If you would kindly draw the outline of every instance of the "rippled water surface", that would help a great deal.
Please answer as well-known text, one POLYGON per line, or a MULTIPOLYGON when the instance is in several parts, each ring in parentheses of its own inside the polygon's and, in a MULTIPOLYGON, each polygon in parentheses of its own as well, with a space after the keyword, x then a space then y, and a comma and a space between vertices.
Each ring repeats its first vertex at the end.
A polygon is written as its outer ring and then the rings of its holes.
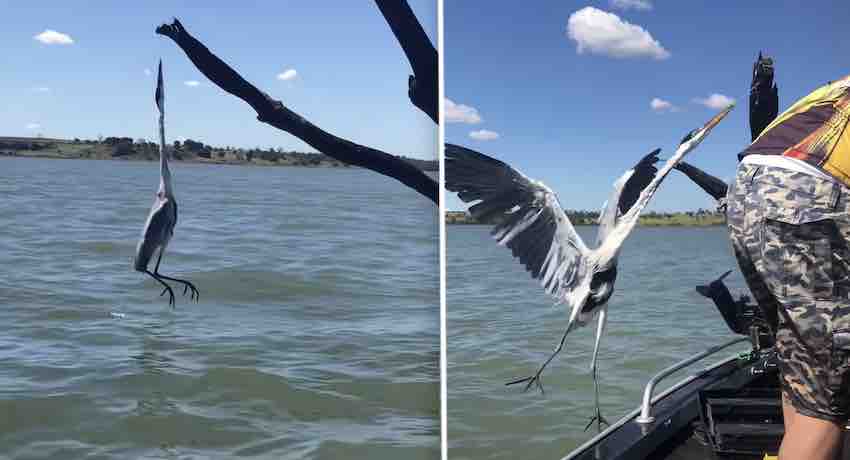
POLYGON ((156 282, 131 269, 133 253, 159 181, 156 163, 0 158, 0 458, 341 458, 439 458, 439 276, 437 207, 393 180, 359 169, 270 168, 173 164, 180 213, 175 235, 162 262, 161 272, 193 281, 202 293, 197 305, 178 295, 176 309, 170 309, 156 282))
MULTIPOLYGON (((447 231, 448 434, 450 459, 559 459, 596 433, 594 428, 587 432, 582 431, 593 414, 593 389, 589 367, 596 327, 586 327, 571 333, 562 352, 543 373, 544 394, 503 385, 507 381, 532 374, 556 345, 569 318, 564 306, 553 307, 547 295, 505 248, 495 245, 484 226, 448 226, 447 231)), ((704 228, 637 228, 622 250, 615 292, 610 301, 607 331, 600 346, 599 365, 601 411, 612 423, 637 406, 643 387, 654 373, 673 363, 733 337, 713 305, 695 292, 694 286, 710 280, 729 269, 736 268, 725 227, 704 228)), ((726 280, 733 292, 744 290, 743 281, 737 273, 726 280)), ((577 227, 584 240, 594 241, 596 227, 577 227)), ((687 370, 666 381, 668 386, 688 374, 687 370)), ((705 362, 709 364, 733 353, 734 349, 705 362)))

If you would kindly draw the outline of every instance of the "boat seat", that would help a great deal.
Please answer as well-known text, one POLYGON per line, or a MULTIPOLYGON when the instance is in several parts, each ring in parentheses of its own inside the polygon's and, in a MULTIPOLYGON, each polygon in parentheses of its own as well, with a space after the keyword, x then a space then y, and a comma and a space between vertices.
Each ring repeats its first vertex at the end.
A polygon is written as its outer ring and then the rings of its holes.
POLYGON ((776 452, 784 434, 780 395, 777 387, 751 387, 744 390, 707 390, 700 393, 700 408, 701 422, 707 442, 715 453, 720 454, 756 455, 760 457, 766 452, 776 452))

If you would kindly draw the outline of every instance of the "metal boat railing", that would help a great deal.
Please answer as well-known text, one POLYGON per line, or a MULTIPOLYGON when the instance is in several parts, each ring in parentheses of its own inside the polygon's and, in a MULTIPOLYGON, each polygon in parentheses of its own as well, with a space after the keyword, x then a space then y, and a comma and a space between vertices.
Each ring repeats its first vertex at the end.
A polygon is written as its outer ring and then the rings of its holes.
MULTIPOLYGON (((597 435, 571 451, 561 460, 571 460, 609 435, 627 423, 643 411, 644 404, 641 406, 631 411, 597 435)), ((650 402, 647 411, 647 415, 650 415, 651 404, 659 401, 696 379, 699 375, 695 374, 683 379, 653 398, 651 394, 659 379, 654 382, 651 381, 652 389, 648 383, 650 402)), ((678 370, 684 367, 730 346, 750 339, 742 337, 711 348, 706 351, 691 357, 673 366, 678 370)), ((731 361, 736 360, 738 356, 732 356, 715 363, 703 369, 703 372, 710 371, 727 364, 731 361)), ((654 379, 669 369, 668 368, 652 378, 654 379)), ((670 374, 661 376, 662 379, 670 374)), ((646 397, 646 390, 643 397, 646 397)))
POLYGON ((708 350, 690 357, 675 364, 663 370, 652 377, 645 387, 643 397, 640 416, 635 419, 636 423, 644 425, 651 423, 656 419, 651 415, 652 401, 652 395, 656 386, 660 381, 678 371, 721 350, 733 345, 750 340, 750 337, 739 337, 723 344, 709 348, 708 350))

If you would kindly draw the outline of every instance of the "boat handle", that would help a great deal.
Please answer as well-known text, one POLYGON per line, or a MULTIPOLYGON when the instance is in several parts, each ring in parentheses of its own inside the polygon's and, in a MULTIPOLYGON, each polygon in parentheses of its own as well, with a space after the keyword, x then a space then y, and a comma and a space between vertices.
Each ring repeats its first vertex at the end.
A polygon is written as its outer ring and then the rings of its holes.
POLYGON ((655 386, 663 379, 669 376, 679 370, 691 364, 730 346, 738 343, 751 340, 749 337, 740 337, 723 344, 712 347, 705 351, 677 363, 661 371, 650 379, 644 390, 643 398, 640 415, 636 419, 636 423, 644 425, 654 422, 655 418, 651 415, 652 401, 652 396, 655 386))

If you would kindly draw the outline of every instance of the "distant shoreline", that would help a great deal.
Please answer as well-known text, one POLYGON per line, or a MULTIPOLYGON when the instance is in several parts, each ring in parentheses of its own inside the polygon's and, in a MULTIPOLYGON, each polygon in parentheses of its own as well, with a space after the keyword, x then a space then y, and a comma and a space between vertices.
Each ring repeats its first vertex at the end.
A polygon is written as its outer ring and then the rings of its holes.
MULTIPOLYGON (((329 162, 321 162, 318 164, 289 164, 256 160, 249 161, 245 160, 215 160, 199 158, 183 159, 172 158, 171 161, 179 163, 233 166, 285 167, 330 168, 359 168, 356 166, 348 165, 340 162, 340 164, 333 164, 329 162)), ((158 158, 149 158, 133 156, 119 157, 77 156, 66 155, 64 154, 17 152, 0 151, 0 158, 25 158, 59 160, 81 160, 139 162, 153 162, 158 161, 158 158)))
MULTIPOLYGON (((146 141, 111 137, 95 140, 34 138, 24 137, 0 137, 0 157, 38 158, 47 159, 79 159, 129 161, 159 161, 159 149, 157 145, 146 141)), ((202 164, 324 168, 358 168, 323 154, 291 151, 231 148, 213 147, 190 139, 183 142, 176 142, 170 146, 171 160, 179 162, 202 164)), ((397 156, 424 171, 429 172, 438 170, 437 160, 423 160, 397 156)))
MULTIPOLYGON (((725 215, 713 212, 704 212, 649 213, 639 216, 638 225, 644 227, 705 227, 726 225, 725 215)), ((463 211, 446 211, 446 225, 492 225, 497 222, 479 222, 463 211)), ((597 226, 597 216, 588 216, 587 212, 567 214, 574 226, 597 226)))

